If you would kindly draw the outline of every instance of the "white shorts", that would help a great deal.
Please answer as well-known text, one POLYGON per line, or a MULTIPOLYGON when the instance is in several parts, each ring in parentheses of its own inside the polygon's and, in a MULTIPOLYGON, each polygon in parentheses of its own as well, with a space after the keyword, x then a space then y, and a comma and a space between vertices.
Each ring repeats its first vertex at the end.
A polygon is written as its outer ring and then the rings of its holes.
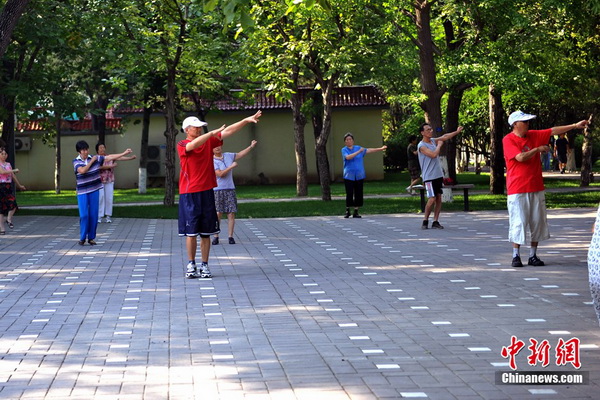
POLYGON ((509 233, 508 238, 510 242, 522 245, 526 245, 526 237, 529 230, 532 242, 538 242, 549 239, 550 237, 547 221, 546 205, 545 200, 545 191, 538 191, 540 192, 512 194, 507 197, 507 205, 509 216, 509 233))

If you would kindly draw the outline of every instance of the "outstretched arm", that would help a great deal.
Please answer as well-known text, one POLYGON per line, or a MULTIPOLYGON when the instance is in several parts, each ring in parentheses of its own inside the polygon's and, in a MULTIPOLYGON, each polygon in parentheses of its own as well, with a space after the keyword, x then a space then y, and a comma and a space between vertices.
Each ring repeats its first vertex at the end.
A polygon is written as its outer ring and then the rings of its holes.
POLYGON ((463 127, 461 126, 459 126, 456 131, 443 135, 435 139, 437 141, 442 141, 444 142, 452 138, 460 133, 463 129, 463 127))
POLYGON ((563 126, 552 127, 551 129, 552 131, 552 135, 558 135, 566 132, 573 129, 583 129, 589 124, 589 120, 582 120, 577 123, 569 125, 563 126))
POLYGON ((258 123, 260 118, 262 114, 262 111, 258 111, 257 113, 252 116, 244 118, 244 119, 233 124, 227 127, 222 131, 221 135, 221 139, 228 137, 241 129, 241 128, 250 123, 258 123))
POLYGON ((257 142, 256 140, 253 140, 249 146, 243 150, 237 153, 235 158, 236 160, 240 159, 244 157, 256 146, 257 142))
POLYGON ((116 160, 123 161, 127 161, 136 159, 138 157, 135 155, 131 155, 133 156, 128 156, 120 157, 116 160))
POLYGON ((132 151, 130 148, 129 148, 124 151, 124 152, 117 154, 113 154, 105 156, 105 160, 108 161, 119 159, 119 158, 127 155, 133 152, 132 151))
POLYGON ((385 144, 384 146, 377 148, 367 148, 366 153, 367 154, 375 152, 382 151, 388 148, 387 147, 385 144))

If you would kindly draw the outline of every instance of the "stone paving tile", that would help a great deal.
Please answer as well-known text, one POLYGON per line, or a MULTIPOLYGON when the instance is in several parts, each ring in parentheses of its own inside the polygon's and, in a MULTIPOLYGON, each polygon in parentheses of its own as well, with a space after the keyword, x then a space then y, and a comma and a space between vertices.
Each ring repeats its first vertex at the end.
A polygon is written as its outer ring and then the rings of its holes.
MULTIPOLYGON (((549 211, 552 239, 541 244, 538 253, 548 266, 511 269, 506 212, 442 213, 443 230, 420 230, 420 215, 366 215, 360 220, 335 217, 238 220, 236 226, 237 244, 212 246, 211 259, 212 280, 184 279, 185 245, 176 233, 176 221, 120 219, 99 226, 98 247, 77 245, 78 222, 77 218, 19 217, 16 227, 0 240, 0 398, 5 399, 311 399, 388 399, 409 398, 458 399, 597 398, 600 363, 600 330, 591 305, 587 277, 586 255, 595 209, 566 209, 549 211), (494 372, 508 370, 501 348, 510 344, 511 334, 524 341, 547 339, 554 350, 558 339, 580 338, 582 371, 590 372, 589 385, 497 385, 494 372)), ((527 366, 527 348, 517 355, 518 371, 576 371, 571 365, 527 366)))

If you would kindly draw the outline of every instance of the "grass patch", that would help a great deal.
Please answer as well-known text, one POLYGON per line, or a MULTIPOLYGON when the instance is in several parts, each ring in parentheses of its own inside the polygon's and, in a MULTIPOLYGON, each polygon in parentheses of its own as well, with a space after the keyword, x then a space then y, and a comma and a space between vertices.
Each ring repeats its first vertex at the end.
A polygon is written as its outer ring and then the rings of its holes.
MULTIPOLYGON (((302 201, 263 202, 244 203, 239 205, 238 218, 278 218, 343 215, 345 208, 345 200, 335 200, 327 202, 319 200, 304 200, 302 201)), ((420 196, 406 197, 365 198, 365 205, 360 211, 366 215, 377 214, 420 213, 420 196)), ((140 218, 177 219, 178 213, 178 207, 166 207, 162 205, 150 205, 146 206, 115 206, 113 217, 118 218, 140 218)), ((581 192, 579 193, 546 193, 547 208, 597 207, 600 200, 600 192, 581 192)), ((472 211, 497 210, 506 210, 506 195, 475 194, 469 196, 470 207, 472 211)), ((33 215, 78 216, 78 209, 23 209, 19 210, 19 215, 33 215)), ((455 194, 453 203, 444 203, 442 211, 463 211, 463 197, 455 194)))
MULTIPOLYGON (((264 218, 342 215, 345 208, 344 200, 334 200, 327 203, 318 199, 286 202, 258 202, 240 204, 238 218, 264 218)), ((177 207, 166 207, 162 205, 126 206, 119 206, 119 203, 162 203, 164 196, 164 188, 151 188, 144 194, 138 194, 137 189, 115 190, 115 204, 114 217, 177 219, 177 207)), ((415 213, 420 211, 420 197, 401 197, 377 198, 365 198, 365 206, 361 211, 367 214, 415 213)), ((69 190, 57 195, 54 191, 18 192, 18 202, 20 206, 68 205, 75 206, 77 203, 75 191, 69 190)), ((296 185, 258 185, 256 186, 238 186, 237 191, 238 199, 280 199, 296 197, 296 185)), ((546 193, 547 208, 588 207, 596 207, 600 201, 600 192, 588 192, 568 193, 546 193)), ((365 195, 392 195, 403 193, 409 181, 409 173, 392 171, 386 172, 384 180, 365 183, 364 189, 365 195)), ((470 206, 472 211, 506 209, 506 195, 475 194, 471 191, 470 206)), ((477 174, 470 172, 458 174, 458 183, 475 185, 474 190, 489 191, 489 173, 477 174)), ((78 216, 78 209, 22 209, 18 212, 22 215, 51 215, 78 216)), ((547 188, 579 188, 579 180, 554 178, 546 178, 545 183, 547 188)), ((444 211, 462 211, 463 203, 462 196, 455 194, 453 203, 444 203, 444 211)), ((344 183, 333 183, 331 187, 332 196, 345 196, 344 183)), ((309 197, 320 197, 320 185, 309 185, 309 197)), ((600 183, 593 183, 591 187, 600 187, 600 183)))
MULTIPOLYGON (((18 203, 22 206, 58 205, 77 205, 75 190, 65 190, 58 194, 53 191, 27 191, 18 193, 18 203)), ((286 185, 271 185, 237 186, 237 195, 239 199, 273 199, 296 198, 296 187, 292 184, 286 185)), ((387 171, 383 180, 366 182, 364 186, 364 195, 386 195, 403 193, 410 180, 408 172, 387 171)), ((146 194, 139 194, 136 189, 115 189, 115 204, 122 203, 141 203, 162 202, 164 198, 164 188, 149 188, 146 194)), ((478 175, 472 172, 458 174, 458 183, 475 185, 474 190, 489 191, 489 173, 482 173, 478 175)), ((545 178, 545 184, 547 188, 579 188, 579 180, 554 178, 545 178)), ((344 183, 332 183, 331 188, 332 196, 345 196, 344 183)), ((320 185, 312 184, 308 186, 308 196, 321 198, 320 185)), ((600 182, 591 184, 591 187, 600 187, 600 182)))

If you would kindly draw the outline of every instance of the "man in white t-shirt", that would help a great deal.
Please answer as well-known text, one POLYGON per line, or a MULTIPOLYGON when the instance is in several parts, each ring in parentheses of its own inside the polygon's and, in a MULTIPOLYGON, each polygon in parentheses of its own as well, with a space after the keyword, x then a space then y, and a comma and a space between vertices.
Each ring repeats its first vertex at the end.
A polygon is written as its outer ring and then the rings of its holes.
MULTIPOLYGON (((256 145, 257 141, 253 140, 249 146, 238 153, 222 153, 222 145, 213 149, 213 161, 215 172, 217 179, 217 185, 214 189, 216 210, 220 222, 223 213, 227 213, 228 223, 228 240, 229 244, 235 244, 235 240, 233 236, 235 221, 235 214, 237 211, 237 199, 232 170, 238 165, 236 161, 246 156, 256 145)), ((213 238, 212 245, 219 245, 219 236, 217 232, 213 238)))

